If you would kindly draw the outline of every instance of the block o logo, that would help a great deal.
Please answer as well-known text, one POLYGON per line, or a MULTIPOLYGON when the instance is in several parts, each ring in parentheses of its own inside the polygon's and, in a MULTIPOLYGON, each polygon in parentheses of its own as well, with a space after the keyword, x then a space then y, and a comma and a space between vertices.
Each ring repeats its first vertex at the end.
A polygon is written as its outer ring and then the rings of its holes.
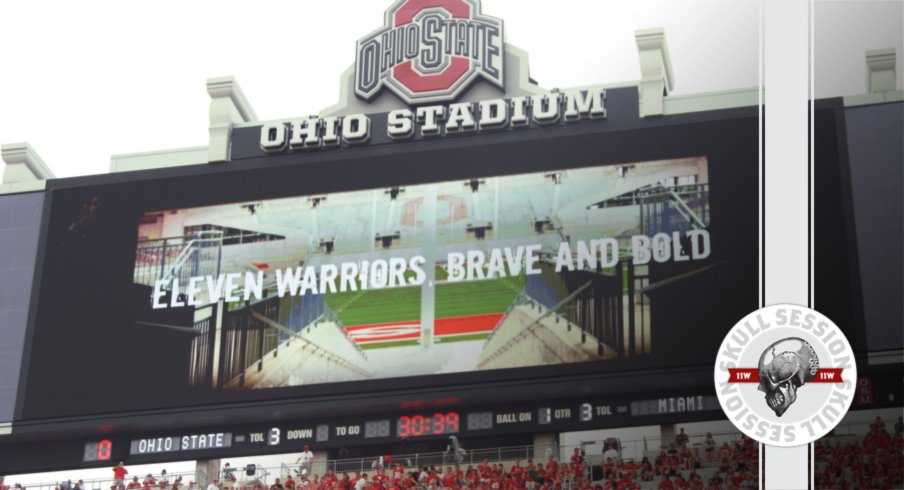
POLYGON ((718 399, 729 420, 746 435, 764 444, 783 447, 797 446, 815 441, 833 429, 848 411, 856 392, 857 374, 853 350, 841 330, 829 319, 817 311, 797 305, 781 304, 766 307, 749 314, 731 329, 721 345, 716 361, 714 378, 718 399))
POLYGON ((358 41, 355 74, 355 90, 358 97, 368 101, 374 98, 385 85, 409 105, 453 101, 477 78, 482 78, 503 89, 504 82, 503 25, 502 20, 482 14, 479 0, 398 0, 386 11, 385 26, 358 41))

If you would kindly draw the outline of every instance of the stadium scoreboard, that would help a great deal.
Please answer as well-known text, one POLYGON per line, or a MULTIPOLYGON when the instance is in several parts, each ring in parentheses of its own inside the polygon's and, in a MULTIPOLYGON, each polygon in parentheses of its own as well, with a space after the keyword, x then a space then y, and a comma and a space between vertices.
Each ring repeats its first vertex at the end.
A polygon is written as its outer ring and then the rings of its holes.
POLYGON ((557 401, 518 405, 472 408, 435 407, 380 416, 352 417, 290 422, 268 425, 263 424, 172 432, 124 435, 85 442, 81 463, 87 465, 123 460, 133 464, 179 459, 234 456, 301 451, 307 445, 319 448, 326 448, 375 443, 390 443, 402 440, 441 439, 453 435, 466 439, 490 435, 585 430, 657 423, 656 416, 667 417, 675 414, 713 416, 719 409, 716 397, 708 394, 687 395, 653 398, 557 401))

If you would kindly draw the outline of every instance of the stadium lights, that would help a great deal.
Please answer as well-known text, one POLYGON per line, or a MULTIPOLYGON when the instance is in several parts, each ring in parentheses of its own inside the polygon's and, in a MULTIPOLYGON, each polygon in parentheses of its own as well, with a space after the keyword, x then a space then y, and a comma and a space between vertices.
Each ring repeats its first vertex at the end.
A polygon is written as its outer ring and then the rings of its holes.
POLYGON ((534 229, 536 233, 541 234, 548 230, 553 228, 551 220, 547 215, 546 217, 534 218, 533 223, 534 229))
POLYGON ((468 223, 466 229, 468 233, 473 233, 475 238, 479 240, 485 239, 487 232, 493 230, 493 224, 494 223, 490 222, 477 223, 479 224, 468 223))
POLYGON ((252 216, 256 215, 259 207, 262 206, 262 203, 258 202, 254 203, 244 204, 240 206, 243 209, 247 210, 251 216, 252 216))
POLYGON ((405 188, 396 186, 388 189, 384 190, 384 194, 388 194, 390 196, 390 200, 395 201, 401 193, 405 192, 405 188))
POLYGON ((336 237, 332 237, 328 239, 321 239, 319 244, 319 248, 323 250, 326 255, 331 254, 334 249, 336 237))
POLYGON ((625 165, 617 167, 618 177, 622 178, 626 177, 629 170, 636 167, 635 165, 625 165))
POLYGON ((464 186, 469 186, 473 194, 479 191, 480 186, 486 184, 486 179, 471 179, 463 183, 464 186))
POLYGON ((375 237, 375 241, 381 245, 383 249, 390 249, 394 241, 399 240, 401 236, 400 231, 392 231, 394 232, 382 233, 378 233, 375 237))

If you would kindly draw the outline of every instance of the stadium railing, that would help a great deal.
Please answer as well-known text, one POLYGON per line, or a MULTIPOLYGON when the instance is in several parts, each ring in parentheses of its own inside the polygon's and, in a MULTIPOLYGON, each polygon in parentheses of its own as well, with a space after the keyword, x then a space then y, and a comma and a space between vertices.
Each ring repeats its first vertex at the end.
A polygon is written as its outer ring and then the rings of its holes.
MULTIPOLYGON (((195 488, 198 490, 203 490, 199 482, 204 482, 205 487, 207 484, 207 479, 203 472, 176 472, 167 474, 167 479, 169 483, 168 489, 171 489, 176 478, 182 477, 182 483, 179 487, 180 489, 187 490, 190 482, 195 482, 195 488)), ((114 480, 111 476, 110 478, 104 478, 83 480, 84 485, 83 490, 112 490, 114 480)), ((30 484, 22 486, 28 490, 53 490, 64 487, 66 480, 58 482, 30 484)), ((131 477, 139 477, 139 483, 143 483, 148 474, 142 474, 128 475, 131 477)), ((160 474, 151 473, 154 478, 159 481, 160 474)), ((77 480, 73 480, 71 488, 74 490, 77 480)), ((132 482, 131 478, 127 478, 125 486, 132 482)), ((157 483, 151 487, 156 490, 160 488, 157 483)))
MULTIPOLYGON (((367 457, 336 460, 315 461, 312 468, 312 474, 323 475, 331 468, 337 473, 372 472, 382 457, 386 468, 397 462, 401 462, 408 468, 428 466, 475 465, 482 463, 484 459, 492 463, 502 463, 508 467, 519 458, 524 465, 528 459, 533 459, 535 463, 547 463, 549 456, 555 456, 560 463, 568 463, 575 448, 585 451, 587 466, 600 464, 605 441, 601 439, 591 439, 574 444, 528 445, 473 449, 467 449, 460 461, 456 460, 452 451, 426 453, 390 454, 386 465, 386 455, 374 455, 367 457)), ((665 449, 675 442, 674 438, 650 437, 637 439, 619 439, 621 459, 639 461, 644 457, 665 449)), ((267 485, 270 478, 296 476, 297 465, 283 463, 277 467, 267 467, 256 465, 255 477, 267 485)), ((169 473, 170 489, 175 478, 182 476, 184 481, 179 490, 188 490, 189 482, 195 482, 197 490, 205 490, 209 477, 200 472, 169 473)), ((86 490, 110 490, 113 484, 112 477, 84 481, 86 490)), ((711 432, 719 447, 724 442, 733 443, 742 440, 739 432, 711 432)), ((24 485, 30 490, 53 490, 60 486, 61 482, 24 485)), ((701 447, 706 433, 688 434, 690 447, 701 447)), ((246 467, 237 467, 236 476, 242 475, 246 467)), ((145 475, 137 475, 141 483, 145 475)), ((842 424, 836 432, 844 430, 842 424)), ((7 484, 14 484, 7 479, 7 484)))
POLYGON ((223 236, 222 231, 202 231, 192 238, 176 237, 153 239, 139 241, 136 247, 136 256, 133 277, 134 283, 152 286, 160 279, 169 283, 176 277, 185 282, 191 276, 211 275, 215 276, 219 274, 223 236))

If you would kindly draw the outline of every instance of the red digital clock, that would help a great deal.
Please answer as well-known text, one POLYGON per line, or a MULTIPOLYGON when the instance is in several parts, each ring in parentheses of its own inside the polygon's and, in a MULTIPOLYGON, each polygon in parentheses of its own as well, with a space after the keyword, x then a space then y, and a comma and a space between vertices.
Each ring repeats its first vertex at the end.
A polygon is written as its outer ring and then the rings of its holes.
POLYGON ((408 415, 400 416, 397 421, 397 436, 401 438, 408 437, 416 437, 423 436, 453 434, 458 433, 459 429, 459 422, 460 418, 458 412, 447 412, 445 413, 435 413, 431 415, 408 415))
POLYGON ((108 438, 100 441, 94 441, 86 443, 84 449, 83 462, 110 461, 113 451, 113 444, 108 438))

